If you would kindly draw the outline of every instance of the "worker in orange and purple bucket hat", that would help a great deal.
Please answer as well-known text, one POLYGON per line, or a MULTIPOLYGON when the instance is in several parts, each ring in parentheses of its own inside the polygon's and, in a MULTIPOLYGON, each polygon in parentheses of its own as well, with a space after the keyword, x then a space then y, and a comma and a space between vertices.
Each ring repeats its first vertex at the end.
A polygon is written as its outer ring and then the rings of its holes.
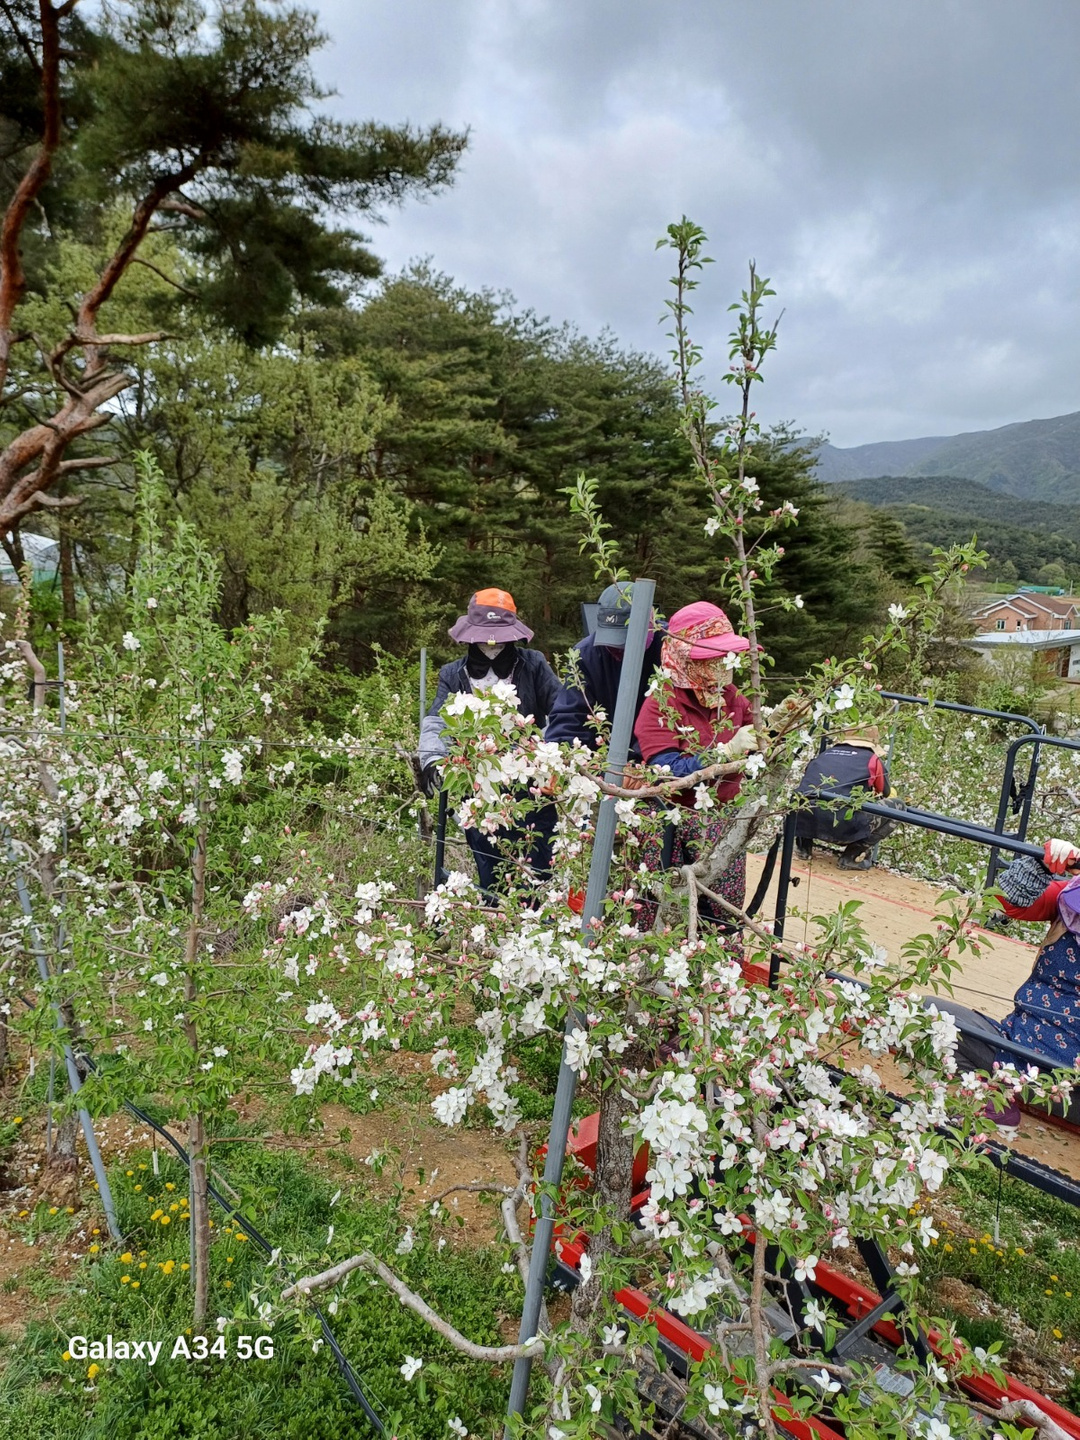
MULTIPOLYGON (((449 630, 450 638, 467 647, 465 656, 440 668, 436 695, 421 725, 419 756, 425 793, 431 795, 438 789, 441 766, 448 753, 441 710, 450 696, 459 693, 481 693, 498 681, 510 682, 517 692, 519 713, 532 717, 538 728, 544 729, 560 683, 543 653, 522 646, 533 637, 533 631, 520 619, 512 594, 496 587, 474 592, 464 613, 449 630)), ((465 832, 476 865, 480 887, 486 898, 494 900, 505 859, 492 838, 475 828, 465 832)))

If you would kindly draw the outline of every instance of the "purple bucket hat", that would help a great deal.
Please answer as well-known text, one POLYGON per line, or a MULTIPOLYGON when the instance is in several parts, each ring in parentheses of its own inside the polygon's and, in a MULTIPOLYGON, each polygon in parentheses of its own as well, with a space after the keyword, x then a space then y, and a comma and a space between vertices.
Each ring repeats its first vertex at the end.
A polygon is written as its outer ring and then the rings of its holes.
POLYGON ((534 633, 518 618, 515 603, 509 592, 492 588, 477 592, 471 597, 466 614, 458 619, 448 632, 451 638, 459 643, 496 644, 531 639, 534 633))

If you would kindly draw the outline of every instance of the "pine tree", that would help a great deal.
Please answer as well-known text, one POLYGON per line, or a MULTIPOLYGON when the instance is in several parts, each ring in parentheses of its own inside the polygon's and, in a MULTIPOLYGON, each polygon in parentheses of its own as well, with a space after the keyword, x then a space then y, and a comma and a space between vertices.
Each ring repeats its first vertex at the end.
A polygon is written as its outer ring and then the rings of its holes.
POLYGON ((255 0, 219 0, 212 13, 196 0, 140 0, 77 23, 71 2, 12 0, 0 9, 0 203, 7 206, 0 231, 0 404, 4 409, 0 457, 0 534, 5 535, 36 509, 76 504, 78 496, 55 494, 67 475, 110 464, 111 457, 67 452, 108 420, 104 408, 133 383, 122 358, 134 347, 162 339, 162 332, 107 334, 98 325, 123 277, 140 262, 151 229, 166 229, 187 261, 182 275, 169 278, 176 305, 193 305, 253 346, 278 338, 298 300, 340 305, 379 265, 362 237, 338 222, 344 214, 370 214, 411 194, 435 191, 449 182, 466 139, 437 125, 422 131, 403 126, 341 124, 311 111, 323 95, 311 72, 311 53, 324 41, 310 12, 285 6, 263 7, 255 0), (78 224, 80 241, 101 244, 118 204, 130 218, 74 304, 74 319, 38 359, 36 334, 20 325, 17 310, 32 284, 49 289, 44 245, 54 242, 53 224, 78 224))

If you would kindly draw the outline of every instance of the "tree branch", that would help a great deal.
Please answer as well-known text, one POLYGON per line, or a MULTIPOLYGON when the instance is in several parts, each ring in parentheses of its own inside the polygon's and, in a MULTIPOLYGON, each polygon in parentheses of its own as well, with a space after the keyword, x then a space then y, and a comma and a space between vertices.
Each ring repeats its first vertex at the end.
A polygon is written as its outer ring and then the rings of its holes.
MULTIPOLYGON (((190 298, 198 298, 197 292, 185 286, 168 275, 156 265, 142 257, 137 255, 132 258, 132 263, 144 266, 149 269, 165 282, 190 298)), ((166 207, 167 202, 163 202, 161 209, 166 207)))
POLYGON ((53 158, 61 142, 59 22, 65 8, 55 9, 49 0, 40 0, 41 33, 42 37, 41 87, 44 122, 40 145, 9 203, 0 226, 0 392, 5 385, 9 368, 12 343, 11 322, 14 311, 26 288, 26 278, 21 259, 21 236, 28 215, 51 174, 53 158))
POLYGON ((415 1313, 457 1350, 471 1358, 485 1363, 508 1363, 524 1357, 534 1358, 542 1354, 545 1345, 538 1337, 523 1345, 484 1346, 475 1344, 444 1320, 421 1298, 370 1252, 366 1251, 313 1276, 305 1277, 283 1290, 281 1297, 283 1301, 299 1296, 304 1296, 336 1284, 354 1270, 362 1269, 378 1277, 398 1298, 401 1304, 415 1313))
POLYGON ((120 334, 111 334, 101 335, 94 333, 83 333, 78 328, 72 335, 78 345, 103 347, 112 346, 140 346, 161 341, 165 339, 173 338, 170 332, 158 331, 132 335, 120 334))

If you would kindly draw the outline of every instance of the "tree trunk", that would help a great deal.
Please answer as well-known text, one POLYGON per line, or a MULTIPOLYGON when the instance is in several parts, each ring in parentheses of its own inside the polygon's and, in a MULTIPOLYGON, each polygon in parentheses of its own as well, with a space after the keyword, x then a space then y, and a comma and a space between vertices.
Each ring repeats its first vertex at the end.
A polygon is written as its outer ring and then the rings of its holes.
POLYGON ((624 1120, 629 1108, 618 1079, 614 1079, 603 1089, 600 1106, 594 1192, 603 1208, 605 1222, 589 1242, 588 1255, 592 1265, 591 1277, 575 1289, 571 1306, 572 1326, 579 1331, 587 1331, 593 1324, 592 1318, 605 1288, 601 1276, 603 1259, 612 1251, 612 1224, 629 1221, 634 1150, 634 1136, 624 1132, 624 1120))
POLYGON ((78 1116, 72 1111, 67 1114, 61 1122, 56 1132, 56 1137, 48 1156, 48 1164, 51 1169, 71 1172, 77 1169, 77 1142, 79 1126, 78 1116))
POLYGON ((2 536, 3 548, 12 566, 21 579, 21 573, 26 561, 20 533, 17 528, 2 536))
POLYGON ((190 1165, 190 1207, 193 1238, 192 1252, 193 1259, 194 1295, 193 1319, 195 1331, 201 1331, 205 1325, 208 1305, 209 1251, 210 1238, 208 1194, 207 1188, 208 1166, 205 1125, 201 1114, 190 1117, 188 1129, 190 1165))

